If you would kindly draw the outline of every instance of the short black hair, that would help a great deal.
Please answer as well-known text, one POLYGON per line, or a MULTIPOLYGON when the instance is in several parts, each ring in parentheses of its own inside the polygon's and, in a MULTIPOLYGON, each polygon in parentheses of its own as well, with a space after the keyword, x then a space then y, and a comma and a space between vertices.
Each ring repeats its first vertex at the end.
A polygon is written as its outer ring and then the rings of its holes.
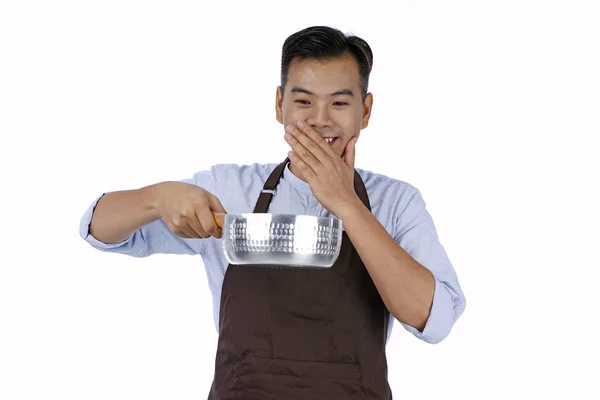
POLYGON ((354 35, 346 35, 339 30, 331 27, 323 26, 312 26, 299 31, 289 36, 285 41, 282 48, 281 69, 281 88, 283 96, 290 64, 297 56, 299 60, 308 59, 312 59, 320 61, 331 60, 341 58, 348 55, 352 56, 357 62, 361 79, 361 88, 363 103, 368 91, 369 76, 372 69, 373 59, 372 50, 366 41, 359 37, 354 35))

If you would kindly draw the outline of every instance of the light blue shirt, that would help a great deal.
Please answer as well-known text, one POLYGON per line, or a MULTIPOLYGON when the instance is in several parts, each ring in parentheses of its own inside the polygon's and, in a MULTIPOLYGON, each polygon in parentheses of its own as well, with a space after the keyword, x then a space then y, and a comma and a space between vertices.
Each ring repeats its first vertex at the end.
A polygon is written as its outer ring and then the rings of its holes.
MULTIPOLYGON (((408 183, 356 168, 367 190, 373 214, 396 242, 419 263, 430 270, 435 278, 435 290, 431 312, 423 332, 405 324, 400 324, 418 338, 429 343, 438 343, 446 337, 465 308, 466 302, 454 269, 438 237, 434 224, 419 190, 408 183)), ((117 244, 106 244, 99 241, 89 233, 89 225, 99 196, 89 207, 81 219, 80 234, 91 246, 102 251, 124 254, 135 257, 145 257, 156 253, 200 255, 204 263, 213 300, 214 324, 218 331, 219 310, 222 284, 228 263, 224 255, 221 240, 215 238, 201 239, 184 239, 170 232, 162 219, 144 226, 127 239, 117 244)), ((218 164, 207 170, 199 172, 182 182, 195 184, 214 194, 230 214, 251 213, 266 180, 277 164, 254 164, 250 165, 218 164)), ((308 184, 297 177, 290 171, 287 165, 267 212, 328 216, 332 216, 314 197, 308 184)), ((395 319, 391 315, 388 338, 395 319)))

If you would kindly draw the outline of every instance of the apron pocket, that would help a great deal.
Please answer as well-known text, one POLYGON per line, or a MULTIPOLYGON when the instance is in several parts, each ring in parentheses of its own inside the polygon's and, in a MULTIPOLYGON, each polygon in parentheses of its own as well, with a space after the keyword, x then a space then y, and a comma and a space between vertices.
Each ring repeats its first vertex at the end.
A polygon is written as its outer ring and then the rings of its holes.
POLYGON ((361 376, 359 365, 355 362, 322 362, 289 360, 266 358, 247 355, 241 359, 237 373, 236 386, 236 394, 245 400, 258 399, 288 400, 335 399, 359 399, 363 398, 360 384, 361 376))

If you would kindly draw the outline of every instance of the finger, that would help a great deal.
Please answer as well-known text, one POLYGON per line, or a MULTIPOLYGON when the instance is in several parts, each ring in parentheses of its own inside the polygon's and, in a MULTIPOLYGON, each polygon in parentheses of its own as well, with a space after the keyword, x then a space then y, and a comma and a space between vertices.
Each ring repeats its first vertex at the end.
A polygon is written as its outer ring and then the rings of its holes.
POLYGON ((185 239, 194 239, 194 237, 192 237, 180 231, 179 231, 175 234, 185 239))
POLYGON ((315 171, 300 158, 293 152, 289 152, 288 155, 291 163, 298 168, 310 184, 310 181, 316 177, 315 171))
POLYGON ((195 213, 193 216, 189 217, 187 222, 190 227, 194 232, 196 237, 202 238, 204 239, 210 237, 210 235, 203 227, 201 223, 197 217, 195 213))
MULTIPOLYGON (((295 134, 295 139, 305 148, 307 152, 307 156, 302 158, 313 168, 313 164, 310 159, 311 157, 315 159, 314 167, 315 173, 320 168, 328 164, 331 158, 316 142, 301 131, 297 131, 295 134)), ((301 156, 305 153, 299 153, 301 156)))
POLYGON ((356 147, 355 146, 358 139, 359 138, 353 137, 349 142, 346 147, 344 155, 344 162, 350 167, 354 169, 355 163, 355 151, 356 147))
POLYGON ((174 233, 179 236, 187 239, 198 238, 198 235, 194 231, 189 225, 184 217, 180 217, 176 219, 170 224, 167 224, 167 227, 174 233))
POLYGON ((218 226, 215 220, 213 213, 209 207, 200 207, 196 210, 196 214, 204 231, 210 235, 217 238, 222 238, 222 230, 218 226))
MULTIPOLYGON (((290 145, 295 156, 300 159, 315 172, 319 171, 323 164, 305 147, 288 131, 285 136, 286 140, 290 145)), ((289 130, 294 129, 289 127, 285 129, 289 130)))
MULTIPOLYGON (((301 120, 297 122, 298 131, 303 133, 315 143, 323 153, 323 154, 333 158, 336 154, 328 143, 324 139, 321 135, 316 132, 311 126, 304 121, 301 120)), ((301 138, 303 135, 300 135, 301 138)))
POLYGON ((216 237, 220 238, 222 235, 222 229, 224 222, 224 217, 227 213, 226 209, 217 197, 211 193, 207 192, 208 197, 209 207, 213 214, 213 218, 214 218, 217 225, 218 232, 216 237))
POLYGON ((290 125, 286 129, 287 132, 291 133, 296 140, 305 148, 322 164, 329 160, 331 156, 322 145, 329 147, 331 146, 325 142, 323 138, 319 135, 307 125, 305 125, 305 129, 309 131, 310 135, 296 127, 290 125))

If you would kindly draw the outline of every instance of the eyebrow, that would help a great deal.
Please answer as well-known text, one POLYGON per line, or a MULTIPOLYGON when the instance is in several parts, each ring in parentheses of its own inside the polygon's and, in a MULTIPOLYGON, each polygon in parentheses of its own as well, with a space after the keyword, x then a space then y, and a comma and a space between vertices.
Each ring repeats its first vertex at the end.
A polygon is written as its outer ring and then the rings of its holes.
MULTIPOLYGON (((349 96, 354 97, 354 92, 350 89, 343 89, 341 90, 340 90, 330 94, 330 96, 348 95, 349 96)), ((295 86, 291 89, 291 93, 304 93, 309 95, 313 95, 315 94, 306 89, 299 87, 295 86)))

